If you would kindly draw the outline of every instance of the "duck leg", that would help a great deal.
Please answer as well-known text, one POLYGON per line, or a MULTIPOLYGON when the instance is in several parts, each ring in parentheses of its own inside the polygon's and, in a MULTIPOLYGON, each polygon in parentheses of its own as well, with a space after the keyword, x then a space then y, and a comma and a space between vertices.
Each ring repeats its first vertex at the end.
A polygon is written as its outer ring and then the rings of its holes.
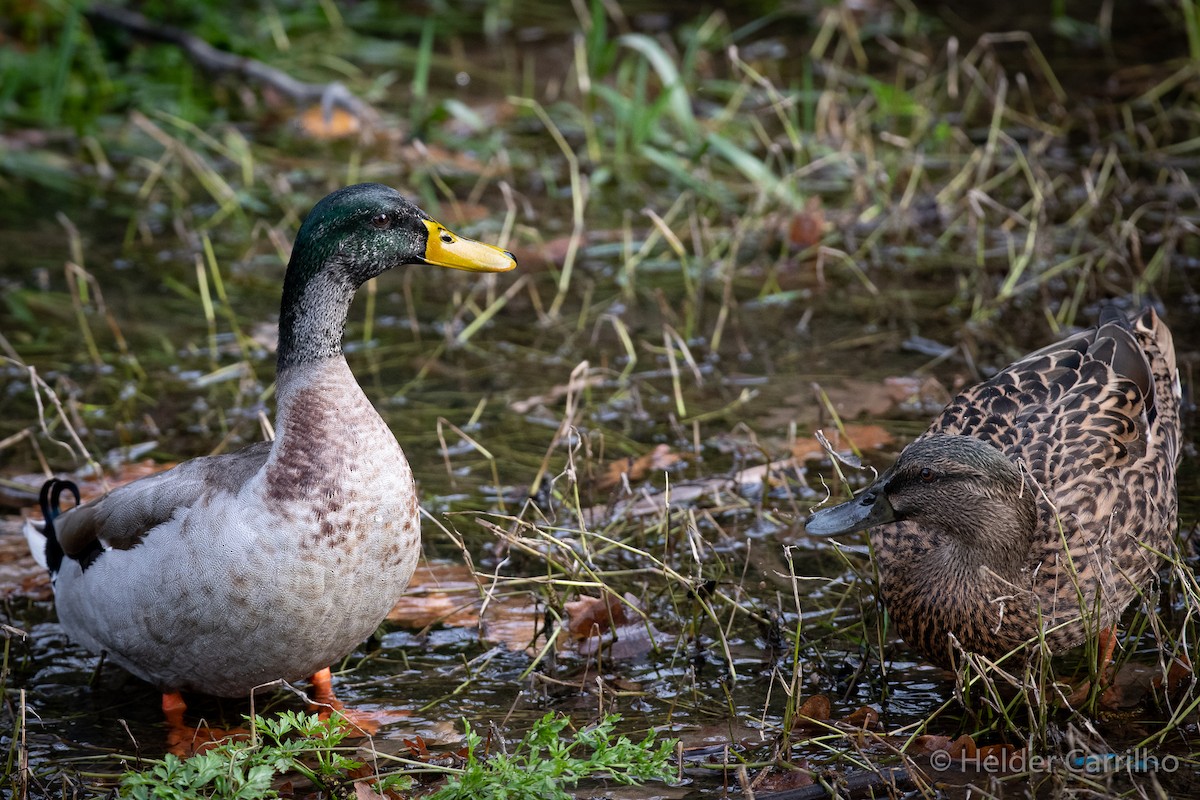
POLYGON ((374 735, 382 725, 394 723, 408 716, 408 712, 399 710, 365 710, 346 708, 344 703, 337 698, 332 687, 331 669, 325 668, 314 674, 311 679, 312 691, 310 710, 317 712, 323 720, 334 714, 338 715, 346 724, 366 736, 374 735))
POLYGON ((162 709, 168 727, 167 738, 167 751, 179 757, 184 758, 201 753, 227 738, 248 736, 248 731, 240 728, 231 729, 211 728, 205 725, 192 726, 185 723, 184 716, 187 706, 180 692, 164 692, 162 696, 162 709))
POLYGON ((1113 657, 1118 640, 1118 629, 1113 625, 1100 630, 1098 634, 1098 672, 1102 677, 1107 676, 1113 661, 1113 657))
POLYGON ((183 715, 186 710, 186 704, 180 692, 164 692, 162 696, 162 709, 167 722, 173 727, 178 726, 183 726, 183 715))
POLYGON ((337 699, 332 687, 332 676, 330 668, 326 667, 313 675, 311 681, 313 692, 312 705, 334 711, 344 711, 344 704, 337 699))

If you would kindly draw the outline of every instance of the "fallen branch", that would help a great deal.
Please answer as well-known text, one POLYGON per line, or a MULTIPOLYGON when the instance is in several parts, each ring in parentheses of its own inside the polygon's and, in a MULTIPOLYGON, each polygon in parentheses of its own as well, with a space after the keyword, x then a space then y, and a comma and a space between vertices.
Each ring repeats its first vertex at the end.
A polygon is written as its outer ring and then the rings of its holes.
POLYGON ((354 95, 341 83, 336 81, 326 84, 307 83, 296 79, 282 71, 255 59, 235 55, 216 48, 198 37, 178 28, 154 23, 142 15, 127 9, 97 4, 85 13, 93 22, 103 22, 123 27, 138 36, 179 46, 198 67, 212 74, 235 73, 254 83, 269 87, 292 99, 298 106, 303 107, 319 101, 325 121, 330 121, 334 108, 341 108, 365 123, 377 121, 378 115, 372 106, 354 95))

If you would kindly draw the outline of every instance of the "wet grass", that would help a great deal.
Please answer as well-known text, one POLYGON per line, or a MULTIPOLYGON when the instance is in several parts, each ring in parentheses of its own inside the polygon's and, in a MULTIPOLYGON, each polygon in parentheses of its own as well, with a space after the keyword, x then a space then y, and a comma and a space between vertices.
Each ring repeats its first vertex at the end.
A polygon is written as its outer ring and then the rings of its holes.
MULTIPOLYGON (((1043 18, 983 31, 897 2, 862 16, 847 4, 765 9, 761 17, 673 10, 664 20, 631 5, 596 2, 513 17, 503 4, 402 22, 366 2, 344 16, 276 10, 226 44, 312 79, 345 79, 389 121, 371 137, 318 141, 233 100, 239 89, 181 66, 163 45, 129 45, 128 63, 101 55, 111 36, 68 9, 41 22, 59 34, 0 70, 41 70, 37 84, 6 82, 8 122, 62 132, 21 160, 0 156, 22 225, 54 226, 51 239, 0 253, 5 285, 0 443, 6 474, 107 467, 143 441, 159 461, 223 451, 260 438, 272 404, 270 333, 283 264, 300 217, 327 188, 367 178, 399 186, 460 232, 514 249, 520 275, 432 282, 413 269, 366 289, 347 337, 352 367, 410 454, 426 496, 426 552, 472 565, 484 606, 520 596, 539 612, 523 648, 497 655, 482 629, 472 641, 387 635, 352 658, 360 698, 520 739, 545 709, 571 713, 582 725, 618 710, 628 731, 681 738, 682 769, 697 797, 859 781, 882 792, 902 768, 909 791, 945 793, 932 753, 972 753, 967 744, 1047 757, 1047 763, 996 783, 984 768, 961 776, 984 794, 1185 791, 1195 755, 1196 682, 1188 675, 1174 694, 1152 688, 1134 710, 1105 711, 1095 693, 1066 705, 1060 682, 1094 673, 1095 655, 966 662, 956 676, 927 668, 889 630, 865 547, 819 548, 799 527, 811 505, 866 478, 836 463, 783 465, 752 483, 740 471, 786 461, 796 439, 860 416, 883 422, 902 443, 925 428, 929 404, 859 402, 893 376, 918 376, 952 388, 1091 320, 1103 298, 1167 307, 1188 385, 1197 353, 1195 142, 1194 5, 1156 6, 1157 36, 1124 18, 1092 49, 1055 36, 1043 18), (1069 759, 1143 747, 1188 765, 1183 771, 1082 770, 1069 759), (571 621, 580 596, 599 598, 602 647, 571 621), (605 475, 661 445, 678 458, 607 482, 605 475), (114 88, 87 101, 71 88, 89 79, 114 88), (156 64, 140 89, 129 90, 131 66, 156 64), (406 648, 441 641, 442 660, 406 648)), ((1197 592, 1191 546, 1200 483, 1186 464, 1181 477, 1183 549, 1163 578, 1161 594, 1127 616, 1120 660, 1166 676, 1176 655, 1195 655, 1197 592)), ((37 644, 5 688, 13 721, 7 774, 16 795, 57 795, 56 781, 96 786, 95 765, 64 764, 48 745, 28 742, 23 699, 69 651, 37 644)), ((59 736, 80 695, 41 690, 42 737, 59 736)), ((128 740, 81 736, 71 754, 99 760, 112 776, 128 740)), ((144 719, 135 740, 154 742, 153 719, 144 719)), ((13 623, 39 616, 17 605, 13 623)))

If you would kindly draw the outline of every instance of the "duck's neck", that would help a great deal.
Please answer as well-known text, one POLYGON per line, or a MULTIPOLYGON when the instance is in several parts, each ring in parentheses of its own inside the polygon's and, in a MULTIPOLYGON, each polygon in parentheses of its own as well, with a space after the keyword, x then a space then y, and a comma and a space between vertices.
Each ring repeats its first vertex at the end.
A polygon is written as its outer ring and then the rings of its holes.
POLYGON ((954 517, 946 521, 943 535, 938 537, 942 543, 941 552, 946 567, 956 566, 972 574, 981 567, 986 567, 1004 579, 1017 583, 1023 582, 1022 570, 1028 565, 1037 518, 1036 505, 1031 487, 1014 497, 982 499, 973 507, 958 508, 954 517))
POLYGON ((341 355, 342 339, 349 308, 357 289, 335 271, 326 269, 317 271, 302 264, 292 263, 289 267, 285 278, 280 318, 277 369, 281 377, 286 369, 310 362, 320 362, 341 355))
POLYGON ((306 501, 329 494, 354 469, 351 465, 365 453, 380 454, 385 446, 394 447, 395 442, 354 378, 343 356, 339 355, 280 369, 277 380, 276 438, 265 476, 267 498, 282 503, 306 501))

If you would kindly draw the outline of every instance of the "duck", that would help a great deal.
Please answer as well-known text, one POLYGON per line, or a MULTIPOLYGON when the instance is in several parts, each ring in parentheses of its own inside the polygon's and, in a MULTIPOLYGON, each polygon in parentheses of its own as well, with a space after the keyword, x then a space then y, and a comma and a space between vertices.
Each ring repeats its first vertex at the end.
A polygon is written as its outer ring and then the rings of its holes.
POLYGON ((1172 553, 1177 521, 1176 469, 1180 458, 1180 382, 1170 330, 1152 308, 1130 320, 1113 305, 1104 306, 1096 325, 1027 355, 953 398, 924 433, 904 448, 893 465, 852 500, 814 513, 805 524, 807 534, 832 537, 866 529, 878 571, 880 597, 900 636, 932 664, 953 669, 969 651, 994 662, 1020 650, 1029 656, 1043 644, 1050 655, 1066 652, 1094 635, 1099 641, 1102 664, 1111 659, 1118 619, 1126 607, 1150 590, 1164 557, 1172 553))
POLYGON ((58 620, 71 639, 159 689, 168 718, 185 710, 183 692, 243 698, 265 685, 311 677, 318 698, 332 698, 329 669, 375 632, 408 584, 421 552, 418 495, 413 473, 396 438, 357 383, 341 347, 351 301, 363 283, 401 265, 423 265, 484 273, 506 272, 517 265, 511 252, 454 234, 392 188, 371 182, 337 189, 316 203, 299 229, 283 280, 277 355, 275 438, 231 453, 200 457, 122 486, 81 505, 77 486, 58 477, 47 481, 39 494, 43 520, 29 519, 23 528, 33 557, 50 572, 58 620), (63 510, 67 495, 75 504, 63 510))

